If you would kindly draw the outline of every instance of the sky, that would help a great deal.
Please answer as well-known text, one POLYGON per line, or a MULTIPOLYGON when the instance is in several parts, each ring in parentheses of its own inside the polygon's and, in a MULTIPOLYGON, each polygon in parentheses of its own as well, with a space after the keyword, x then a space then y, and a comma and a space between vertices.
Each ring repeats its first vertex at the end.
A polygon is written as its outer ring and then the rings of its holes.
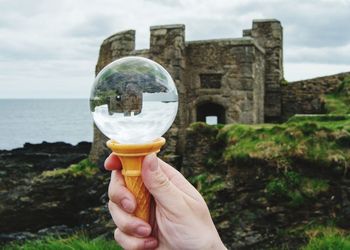
POLYGON ((281 21, 284 31, 284 65, 285 79, 291 81, 338 73, 350 70, 350 0, 207 0, 35 0, 0 0, 0 98, 88 98, 94 78, 94 72, 100 45, 105 38, 117 32, 129 29, 136 29, 136 49, 149 48, 149 27, 153 25, 174 24, 186 24, 186 40, 198 40, 218 38, 230 38, 241 37, 243 29, 251 28, 252 19, 275 18, 281 21))

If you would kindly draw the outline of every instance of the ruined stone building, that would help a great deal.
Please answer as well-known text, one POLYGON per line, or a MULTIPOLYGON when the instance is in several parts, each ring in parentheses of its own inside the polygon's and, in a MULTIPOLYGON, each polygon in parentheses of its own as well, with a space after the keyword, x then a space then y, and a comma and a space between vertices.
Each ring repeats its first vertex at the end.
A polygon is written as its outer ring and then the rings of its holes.
MULTIPOLYGON (((96 69, 96 74, 105 66, 118 58, 131 55, 146 57, 157 62, 167 69, 173 78, 177 87, 179 95, 179 108, 177 118, 167 137, 172 138, 167 144, 171 151, 182 152, 184 143, 185 130, 190 123, 198 121, 208 121, 216 123, 245 123, 249 124, 281 121, 285 115, 285 109, 288 115, 305 110, 311 113, 319 113, 321 108, 319 95, 307 93, 300 102, 295 104, 296 108, 287 107, 293 99, 297 100, 296 96, 300 91, 282 85, 283 75, 283 29, 279 20, 273 19, 265 19, 263 20, 254 20, 251 29, 243 30, 243 37, 239 38, 190 41, 185 40, 185 25, 173 25, 151 26, 150 31, 150 45, 149 49, 135 50, 135 30, 129 30, 117 33, 104 40, 101 46, 96 69), (286 105, 282 104, 285 99, 286 105)), ((95 127, 94 142, 91 157, 96 159, 103 149, 105 139, 95 127)))
MULTIPOLYGON (((171 145, 181 151, 181 142, 184 137, 184 131, 189 124, 196 121, 208 121, 208 117, 218 123, 259 123, 278 119, 281 115, 281 94, 280 83, 283 78, 282 44, 283 40, 282 27, 279 21, 274 19, 267 20, 254 20, 251 29, 244 30, 242 38, 223 39, 192 41, 185 41, 185 25, 170 25, 154 26, 150 28, 150 49, 135 50, 135 30, 129 30, 117 33, 104 40, 101 46, 99 57, 96 68, 96 74, 109 63, 121 57, 133 55, 146 57, 157 62, 167 69, 173 78, 177 87, 179 95, 179 111, 174 125, 169 133, 172 137, 176 137, 177 145, 171 145)), ((102 136, 95 128, 95 144, 92 152, 98 155, 101 150, 102 136)))

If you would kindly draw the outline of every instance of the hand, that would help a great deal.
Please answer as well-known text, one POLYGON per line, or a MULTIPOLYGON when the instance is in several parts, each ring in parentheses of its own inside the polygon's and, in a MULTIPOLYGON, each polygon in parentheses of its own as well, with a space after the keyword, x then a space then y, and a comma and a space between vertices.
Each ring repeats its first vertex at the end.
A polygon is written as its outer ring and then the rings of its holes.
POLYGON ((160 159, 154 154, 149 155, 144 158, 142 169, 142 177, 145 185, 154 198, 153 210, 152 208, 150 225, 132 214, 136 206, 135 198, 125 186, 124 180, 120 170, 121 166, 119 158, 112 154, 105 160, 105 169, 112 170, 111 179, 108 192, 110 200, 108 206, 113 219, 117 227, 115 231, 115 240, 125 249, 179 249, 183 250, 188 249, 226 249, 220 238, 212 220, 207 206, 204 200, 197 190, 175 169, 160 159))

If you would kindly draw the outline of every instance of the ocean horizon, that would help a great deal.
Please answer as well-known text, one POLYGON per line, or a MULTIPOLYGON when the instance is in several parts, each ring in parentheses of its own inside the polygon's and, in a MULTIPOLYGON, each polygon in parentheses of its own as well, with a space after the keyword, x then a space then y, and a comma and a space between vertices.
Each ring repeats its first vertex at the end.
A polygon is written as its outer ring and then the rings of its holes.
POLYGON ((60 99, 0 99, 0 150, 8 150, 21 147, 26 143, 35 143, 63 141, 74 145, 82 141, 86 141, 91 142, 93 137, 93 122, 89 106, 89 100, 86 98, 80 98, 60 99))

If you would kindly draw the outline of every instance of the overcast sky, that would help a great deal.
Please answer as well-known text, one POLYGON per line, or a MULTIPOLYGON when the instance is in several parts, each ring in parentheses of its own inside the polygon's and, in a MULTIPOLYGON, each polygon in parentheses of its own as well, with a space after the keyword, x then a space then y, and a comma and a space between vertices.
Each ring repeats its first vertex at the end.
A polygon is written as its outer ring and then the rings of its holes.
POLYGON ((275 18, 280 20, 284 28, 284 62, 285 78, 289 81, 336 73, 350 70, 350 0, 260 0, 215 0, 211 1, 201 0, 51 0, 0 0, 0 98, 87 98, 94 78, 94 70, 101 41, 116 32, 128 29, 136 29, 136 49, 149 47, 149 26, 154 25, 181 23, 186 24, 186 40, 199 40, 203 39, 241 37, 242 29, 251 28, 252 19, 267 18, 275 18))

